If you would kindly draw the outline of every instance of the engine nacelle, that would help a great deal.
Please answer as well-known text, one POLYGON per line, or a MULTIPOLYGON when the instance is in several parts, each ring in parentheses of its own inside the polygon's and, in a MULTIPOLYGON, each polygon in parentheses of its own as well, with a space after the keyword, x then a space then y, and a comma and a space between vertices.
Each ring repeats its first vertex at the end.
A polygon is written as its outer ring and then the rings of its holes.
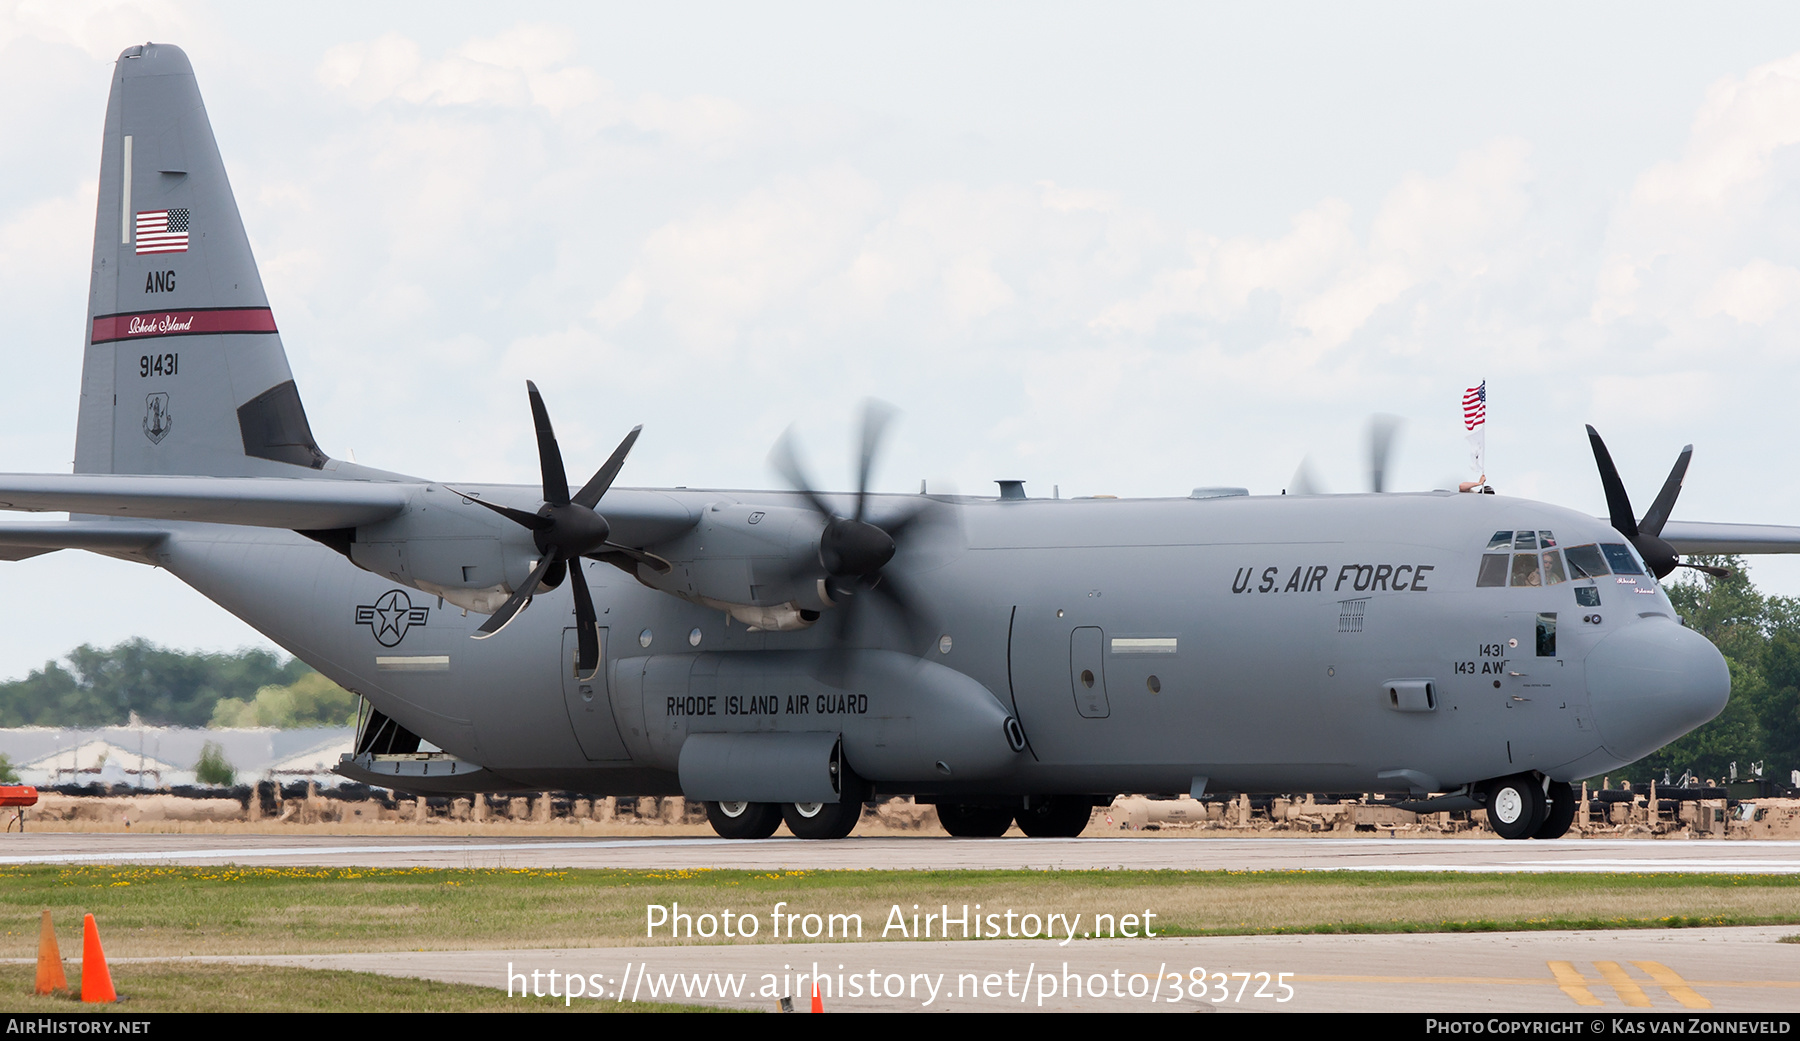
POLYGON ((750 506, 722 500, 706 506, 694 528, 675 539, 652 548, 672 566, 666 574, 641 565, 637 573, 644 585, 729 614, 753 628, 778 631, 805 628, 831 605, 822 588, 823 569, 817 553, 825 522, 810 509, 781 506, 750 506))
POLYGON ((389 520, 355 529, 348 551, 351 561, 365 570, 442 598, 464 609, 486 614, 496 611, 526 579, 540 555, 529 531, 439 485, 428 485, 403 514, 389 520))

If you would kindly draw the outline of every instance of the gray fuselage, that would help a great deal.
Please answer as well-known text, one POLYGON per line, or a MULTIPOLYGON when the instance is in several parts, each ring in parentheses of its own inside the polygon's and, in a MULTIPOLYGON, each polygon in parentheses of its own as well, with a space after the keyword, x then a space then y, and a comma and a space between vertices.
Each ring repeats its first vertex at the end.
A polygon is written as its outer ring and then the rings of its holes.
MULTIPOLYGON (((798 632, 759 632, 597 562, 585 563, 605 638, 602 671, 585 684, 571 669, 573 612, 567 586, 545 594, 495 638, 470 639, 483 618, 363 571, 326 547, 286 531, 181 525, 159 554, 161 564, 384 713, 479 773, 467 787, 653 794, 682 792, 681 748, 692 734, 841 734, 846 762, 883 792, 956 795, 1220 791, 1444 791, 1484 779, 1534 770, 1559 781, 1595 775, 1635 759, 1718 714, 1730 690, 1719 652, 1683 625, 1651 576, 1542 574, 1521 584, 1477 587, 1484 552, 1499 532, 1548 533, 1557 548, 1622 541, 1602 520, 1543 504, 1491 495, 1415 494, 1136 500, 948 500, 955 521, 927 549, 893 561, 932 615, 931 633, 912 633, 874 608, 850 639, 860 657, 844 675, 826 673, 833 617, 798 632), (1013 716, 1027 747, 1005 748, 1001 725, 1013 716)), ((661 491, 699 511, 714 503, 790 504, 787 492, 661 491)))

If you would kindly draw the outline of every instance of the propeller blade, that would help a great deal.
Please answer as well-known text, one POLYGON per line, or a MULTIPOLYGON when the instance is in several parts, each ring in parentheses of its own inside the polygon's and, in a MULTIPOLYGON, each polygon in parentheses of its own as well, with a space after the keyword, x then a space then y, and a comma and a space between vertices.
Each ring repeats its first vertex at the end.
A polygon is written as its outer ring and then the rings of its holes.
POLYGON ((1400 417, 1388 414, 1376 414, 1370 418, 1370 490, 1379 494, 1385 491, 1390 457, 1396 433, 1402 422, 1400 417))
POLYGON ((1600 474, 1608 505, 1610 521, 1614 528, 1629 539, 1635 539, 1639 533, 1639 528, 1628 496, 1612 458, 1599 434, 1589 424, 1586 428, 1600 474))
POLYGON ((529 601, 556 560, 554 554, 547 554, 532 572, 525 582, 501 608, 492 614, 489 618, 472 636, 477 639, 483 639, 496 634, 508 624, 529 601))
POLYGON ((641 425, 633 427, 611 456, 572 499, 574 503, 592 509, 610 488, 642 429, 641 425))
POLYGON ((893 417, 894 407, 874 399, 868 399, 864 404, 862 438, 858 472, 857 498, 853 519, 859 522, 863 520, 874 459, 886 427, 893 417))
POLYGON ((577 679, 590 679, 597 671, 600 661, 600 651, 596 614, 580 560, 575 560, 570 567, 569 576, 577 620, 576 627, 578 640, 577 679))
POLYGON ((596 558, 606 554, 617 554, 628 558, 634 562, 648 566, 660 574, 668 574, 672 569, 672 564, 664 558, 648 552, 610 542, 604 544, 603 554, 596 554, 596 558))
POLYGON ((541 515, 522 511, 488 502, 475 496, 458 492, 454 488, 450 490, 511 520, 533 531, 543 531, 551 527, 553 523, 550 519, 541 515))
POLYGON ((1734 573, 1731 569, 1718 566, 1694 564, 1682 562, 1676 566, 1690 568, 1707 574, 1716 579, 1724 580, 1732 577, 1734 573))
POLYGON ((1287 489, 1290 495, 1310 495, 1323 494, 1323 490, 1319 485, 1313 472, 1310 462, 1310 457, 1303 457, 1292 478, 1287 489))
POLYGON ((787 483, 806 498, 816 512, 828 519, 833 519, 837 516, 813 488, 806 476, 793 447, 793 431, 790 427, 777 442, 771 453, 770 462, 787 483))
POLYGON ((1684 447, 1656 499, 1639 524, 1639 530, 1652 535, 1659 535, 1670 515, 1683 484, 1693 451, 1691 444, 1684 447))
POLYGON ((917 650, 930 639, 929 620, 920 605, 917 596, 907 591, 905 584, 895 576, 883 574, 881 580, 870 589, 877 597, 885 599, 898 615, 907 633, 907 646, 909 650, 917 650))
POLYGON ((539 451, 544 500, 553 505, 564 505, 570 502, 566 472, 563 461, 544 403, 534 382, 527 380, 528 394, 534 422, 539 451))

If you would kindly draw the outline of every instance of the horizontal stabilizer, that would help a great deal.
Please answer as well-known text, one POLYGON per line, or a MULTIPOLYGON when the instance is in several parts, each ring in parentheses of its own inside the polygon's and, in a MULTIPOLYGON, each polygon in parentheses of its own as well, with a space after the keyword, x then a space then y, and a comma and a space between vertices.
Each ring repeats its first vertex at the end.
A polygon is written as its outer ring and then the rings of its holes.
POLYGON ((1668 521, 1661 531, 1661 538, 1682 554, 1711 554, 1722 555, 1800 553, 1800 526, 1668 521))
POLYGON ((0 509, 218 523, 301 530, 348 528, 372 523, 397 515, 424 486, 403 483, 247 477, 243 478, 98 474, 0 474, 0 509))

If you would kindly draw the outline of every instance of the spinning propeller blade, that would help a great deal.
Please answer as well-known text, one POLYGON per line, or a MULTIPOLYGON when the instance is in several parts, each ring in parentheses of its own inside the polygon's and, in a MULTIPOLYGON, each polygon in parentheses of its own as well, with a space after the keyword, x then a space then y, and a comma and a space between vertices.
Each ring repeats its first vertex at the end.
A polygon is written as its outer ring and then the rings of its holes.
MULTIPOLYGON (((864 408, 854 504, 849 516, 842 516, 813 487, 795 453, 791 429, 778 441, 770 458, 773 466, 825 521, 818 548, 816 566, 823 569, 826 595, 840 613, 835 628, 839 655, 852 637, 864 601, 876 598, 892 609, 907 632, 908 646, 916 649, 929 635, 930 622, 917 595, 906 590, 903 581, 884 570, 899 550, 901 538, 917 538, 925 531, 918 521, 937 504, 926 501, 917 507, 879 521, 869 518, 871 475, 884 433, 895 412, 890 406, 870 400, 864 408)), ((797 578, 817 571, 810 562, 791 577, 797 578)))

